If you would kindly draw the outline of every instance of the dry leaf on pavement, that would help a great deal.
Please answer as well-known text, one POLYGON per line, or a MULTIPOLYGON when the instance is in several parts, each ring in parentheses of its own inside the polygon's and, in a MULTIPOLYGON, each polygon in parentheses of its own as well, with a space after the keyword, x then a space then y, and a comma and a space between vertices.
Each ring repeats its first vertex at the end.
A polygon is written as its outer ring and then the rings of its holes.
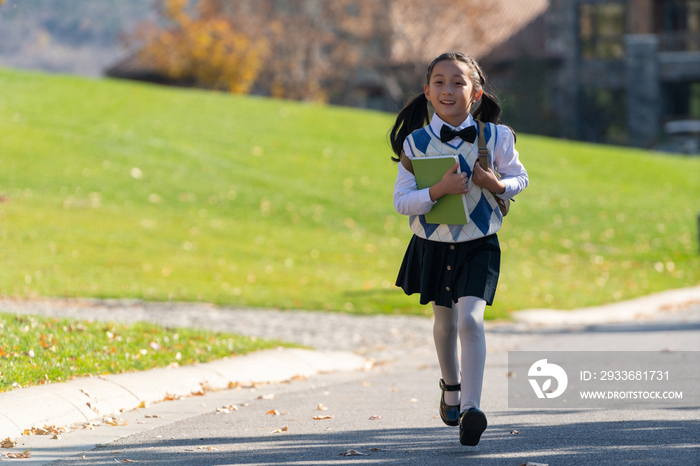
POLYGON ((387 449, 372 447, 374 448, 369 448, 368 451, 378 452, 379 451, 389 451, 391 450, 387 449))
POLYGON ((7 439, 2 440, 1 448, 12 448, 16 446, 17 442, 17 441, 12 439, 9 437, 5 438, 7 439))
POLYGON ((349 449, 344 452, 338 455, 341 456, 368 456, 368 455, 355 450, 349 449))
POLYGON ((207 450, 214 451, 218 450, 217 448, 210 446, 200 446, 196 448, 203 450, 205 449, 207 450))
POLYGON ((287 432, 288 430, 288 426, 286 426, 271 432, 274 433, 278 433, 287 432))
POLYGON ((281 415, 282 413, 277 410, 274 409, 267 412, 265 413, 268 414, 277 415, 281 415))
POLYGON ((138 408, 147 408, 149 407, 149 403, 147 401, 143 401, 139 404, 138 408))
POLYGON ((29 449, 28 449, 20 453, 18 453, 8 452, 4 453, 7 458, 12 459, 22 459, 31 458, 31 454, 29 449))
POLYGON ((267 395, 262 395, 257 397, 257 399, 262 400, 271 400, 275 398, 275 395, 273 394, 265 394, 267 395))
POLYGON ((318 415, 313 417, 314 420, 324 420, 331 419, 335 416, 331 415, 318 415))
POLYGON ((227 414, 231 412, 232 411, 238 410, 238 407, 234 405, 229 405, 231 406, 223 406, 216 409, 216 414, 227 414))
POLYGON ((127 424, 123 419, 110 417, 104 417, 103 419, 103 423, 106 424, 113 426, 126 426, 127 424))
POLYGON ((542 463, 531 462, 527 462, 520 465, 518 466, 548 466, 548 464, 542 463))
POLYGON ((380 419, 383 417, 379 415, 373 415, 371 416, 370 416, 369 420, 375 420, 380 419))
POLYGON ((318 409, 320 411, 324 411, 328 409, 328 408, 321 403, 320 404, 319 402, 317 410, 318 409))
POLYGON ((514 434, 519 434, 519 431, 515 430, 513 430, 509 433, 514 434))
POLYGON ((138 461, 127 459, 126 459, 121 462, 130 463, 137 463, 138 461))

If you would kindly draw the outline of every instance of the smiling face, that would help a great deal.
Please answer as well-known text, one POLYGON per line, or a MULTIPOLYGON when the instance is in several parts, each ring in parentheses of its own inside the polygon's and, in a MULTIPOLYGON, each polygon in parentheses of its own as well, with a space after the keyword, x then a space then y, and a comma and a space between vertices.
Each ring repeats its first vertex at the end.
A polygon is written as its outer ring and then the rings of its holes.
POLYGON ((425 97, 430 101, 439 117, 447 123, 455 127, 464 122, 469 114, 471 105, 481 97, 481 91, 475 92, 469 76, 469 68, 465 62, 449 60, 441 60, 435 64, 428 83, 424 88, 425 97))

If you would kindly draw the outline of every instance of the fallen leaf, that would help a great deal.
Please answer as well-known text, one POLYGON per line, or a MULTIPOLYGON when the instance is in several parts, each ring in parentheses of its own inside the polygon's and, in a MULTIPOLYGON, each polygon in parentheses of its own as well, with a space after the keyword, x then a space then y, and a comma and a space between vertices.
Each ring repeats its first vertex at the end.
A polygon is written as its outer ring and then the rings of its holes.
POLYGON ((146 415, 143 417, 148 418, 161 418, 164 416, 160 415, 146 415))
POLYGON ((191 392, 191 395, 194 396, 204 396, 205 392, 202 390, 195 392, 191 392))
POLYGON ((278 433, 287 432, 288 430, 288 426, 286 426, 271 432, 274 433, 278 433))
POLYGON ((528 462, 520 465, 518 466, 548 466, 548 464, 542 463, 528 462))
POLYGON ((277 415, 281 415, 282 413, 277 410, 274 409, 267 412, 265 413, 268 414, 277 415))
POLYGON ((220 414, 221 413, 227 414, 231 412, 232 411, 238 410, 238 407, 234 405, 229 405, 231 406, 223 406, 216 409, 216 414, 220 414))
POLYGON ((149 407, 149 403, 147 401, 143 401, 139 404, 138 408, 147 408, 149 407))
POLYGON ((379 448, 373 447, 375 448, 369 448, 368 451, 374 451, 372 452, 383 451, 391 451, 388 449, 379 448))
POLYGON ((320 415, 312 417, 314 418, 312 419, 316 420, 324 420, 331 419, 335 416, 331 415, 320 415))
POLYGON ((86 402, 87 406, 96 413, 99 414, 99 411, 97 407, 96 403, 90 402, 86 402))
POLYGON ((125 426, 128 424, 123 420, 118 418, 108 417, 104 417, 103 419, 103 423, 113 426, 125 426))
POLYGON ((136 463, 140 461, 131 460, 129 459, 125 459, 121 462, 130 463, 136 463))
POLYGON ((61 439, 61 435, 59 434, 53 434, 55 435, 50 438, 52 439, 61 439))
POLYGON ((355 450, 349 449, 344 452, 338 455, 341 456, 368 456, 368 455, 355 450))
POLYGON ((91 423, 86 423, 82 428, 82 429, 93 430, 95 429, 91 423))
POLYGON ((380 419, 383 417, 379 415, 373 415, 371 416, 370 416, 369 420, 373 420, 380 419))
POLYGON ((2 441, 1 447, 4 448, 12 448, 16 446, 17 442, 17 441, 12 439, 9 437, 8 437, 2 441))
POLYGON ((228 388, 231 389, 240 389, 242 388, 242 384, 239 382, 234 382, 230 381, 228 385, 228 388))
POLYGON ((319 403, 317 409, 320 411, 324 411, 329 409, 321 403, 319 403))
POLYGON ((271 400, 275 398, 275 395, 273 394, 265 394, 267 395, 262 395, 257 397, 257 399, 266 400, 271 400))
POLYGON ((515 371, 510 371, 508 372, 507 373, 507 377, 510 378, 517 378, 517 375, 515 371))
POLYGON ((519 431, 515 430, 513 430, 509 433, 514 434, 519 434, 519 431))
POLYGON ((217 450, 218 450, 217 448, 210 446, 199 446, 198 449, 200 449, 204 450, 204 449, 212 451, 217 450))
POLYGON ((4 453, 7 458, 14 459, 18 459, 31 458, 31 454, 29 449, 26 450, 20 453, 16 453, 8 452, 4 453))
POLYGON ((303 375, 296 375, 292 377, 291 380, 301 380, 299 381, 307 380, 307 377, 303 375))

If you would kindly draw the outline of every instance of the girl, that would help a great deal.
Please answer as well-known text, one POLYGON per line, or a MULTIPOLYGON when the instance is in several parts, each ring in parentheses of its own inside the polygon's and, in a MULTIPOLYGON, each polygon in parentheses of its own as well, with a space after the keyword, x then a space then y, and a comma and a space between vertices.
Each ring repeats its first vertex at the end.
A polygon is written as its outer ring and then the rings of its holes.
POLYGON ((496 235, 503 218, 494 196, 509 200, 528 186, 528 176, 514 147, 515 136, 508 126, 498 125, 500 108, 493 97, 484 91, 485 77, 476 61, 463 53, 445 53, 433 60, 428 69, 424 92, 411 99, 398 115, 390 137, 399 170, 394 191, 394 207, 400 214, 407 215, 414 235, 409 243, 396 283, 407 294, 420 293, 420 304, 432 303, 435 318, 433 332, 442 378, 439 383, 442 390, 439 411, 444 424, 460 427, 460 444, 476 446, 487 424, 485 414, 479 409, 486 353, 483 319, 485 306, 493 303, 500 267, 500 246, 496 235), (445 194, 467 195, 468 221, 467 225, 439 225, 426 223, 424 215, 445 194), (440 181, 428 188, 418 191, 410 159, 436 155, 458 155, 459 162, 446 172, 440 181), (474 119, 485 122, 484 134, 489 152, 489 167, 485 170, 479 165, 476 139, 479 131, 474 119), (433 106, 434 114, 429 121, 428 102, 433 106), (457 338, 461 342, 461 364, 458 355, 457 338), (472 105, 479 101, 479 105, 471 116, 472 105))

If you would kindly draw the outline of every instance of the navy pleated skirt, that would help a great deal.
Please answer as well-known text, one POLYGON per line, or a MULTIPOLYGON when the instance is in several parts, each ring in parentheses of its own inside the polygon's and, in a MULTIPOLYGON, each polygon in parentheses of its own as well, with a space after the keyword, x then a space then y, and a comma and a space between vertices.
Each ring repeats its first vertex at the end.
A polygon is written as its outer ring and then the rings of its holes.
POLYGON ((457 243, 447 243, 427 240, 414 235, 409 244, 400 269, 396 283, 408 295, 420 292, 420 303, 424 305, 434 301, 438 305, 450 307, 461 297, 472 296, 484 299, 488 305, 492 305, 494 298, 500 271, 500 259, 501 253, 497 235, 493 234, 479 239, 457 243))

